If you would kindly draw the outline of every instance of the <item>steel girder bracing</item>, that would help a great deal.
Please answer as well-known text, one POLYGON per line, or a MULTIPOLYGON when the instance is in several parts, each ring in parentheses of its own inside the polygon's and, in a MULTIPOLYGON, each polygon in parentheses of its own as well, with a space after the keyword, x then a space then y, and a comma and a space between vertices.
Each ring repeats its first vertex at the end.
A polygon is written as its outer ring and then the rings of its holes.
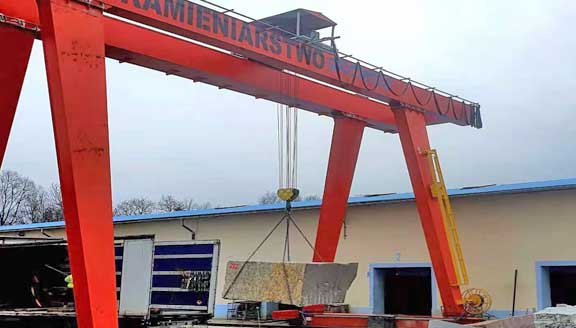
POLYGON ((325 186, 317 231, 314 258, 314 262, 333 262, 335 257, 342 227, 345 218, 349 195, 359 152, 365 124, 360 121, 342 117, 335 120, 325 186))
POLYGON ((44 52, 57 153, 71 266, 74 285, 74 293, 78 324, 83 328, 113 328, 118 326, 116 303, 111 191, 106 89, 104 34, 101 12, 79 3, 62 0, 39 0, 38 4, 42 29, 44 52))
POLYGON ((5 46, 4 50, 0 52, 0 168, 3 160, 9 136, 16 110, 24 79, 30 56, 33 42, 33 35, 16 27, 0 24, 0 39, 5 46))

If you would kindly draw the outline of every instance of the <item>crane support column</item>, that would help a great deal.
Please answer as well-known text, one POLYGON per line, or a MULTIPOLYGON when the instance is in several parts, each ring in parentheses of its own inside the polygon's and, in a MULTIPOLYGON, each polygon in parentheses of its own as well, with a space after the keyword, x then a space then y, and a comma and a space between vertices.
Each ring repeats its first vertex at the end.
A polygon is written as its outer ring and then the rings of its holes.
POLYGON ((442 301, 445 315, 454 316, 459 316, 463 314, 462 298, 460 288, 457 283, 455 268, 451 254, 448 237, 446 233, 444 221, 438 200, 432 196, 431 191, 432 178, 430 165, 425 153, 430 147, 426 127, 425 117, 422 113, 404 108, 396 108, 394 111, 398 130, 414 193, 418 210, 442 301))
POLYGON ((349 195, 362 139, 365 123, 361 121, 344 117, 336 117, 334 127, 327 173, 318 226, 315 247, 314 262, 333 262, 335 257, 342 227, 345 218, 349 195))
POLYGON ((0 168, 2 163, 16 110, 23 83, 29 60, 34 38, 33 34, 15 27, 2 24, 0 24, 0 39, 4 45, 8 45, 0 53, 0 153, 0 168))
POLYGON ((117 311, 111 190, 110 179, 110 162, 106 90, 104 34, 101 10, 88 5, 66 0, 38 0, 50 99, 64 209, 64 213, 74 287, 75 303, 79 328, 118 328, 117 311))

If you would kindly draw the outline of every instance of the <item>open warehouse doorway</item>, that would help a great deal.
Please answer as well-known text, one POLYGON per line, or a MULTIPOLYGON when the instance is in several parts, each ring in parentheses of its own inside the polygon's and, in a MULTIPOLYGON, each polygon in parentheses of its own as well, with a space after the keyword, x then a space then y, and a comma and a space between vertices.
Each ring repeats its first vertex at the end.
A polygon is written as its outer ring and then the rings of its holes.
POLYGON ((431 315, 437 307, 436 300, 436 284, 434 275, 430 263, 385 263, 383 264, 372 264, 370 267, 370 300, 372 312, 376 314, 395 314, 418 315, 431 315))
POLYGON ((576 305, 576 261, 547 261, 545 262, 537 262, 536 266, 537 282, 538 304, 539 309, 560 304, 576 305))

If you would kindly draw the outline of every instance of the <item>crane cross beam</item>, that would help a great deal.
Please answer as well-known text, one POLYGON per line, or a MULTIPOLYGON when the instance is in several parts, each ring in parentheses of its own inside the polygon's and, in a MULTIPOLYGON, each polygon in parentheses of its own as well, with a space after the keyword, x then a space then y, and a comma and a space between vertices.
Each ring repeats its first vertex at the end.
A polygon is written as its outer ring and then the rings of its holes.
POLYGON ((151 26, 196 40, 246 57, 280 69, 287 69, 320 81, 327 83, 389 103, 416 109, 425 113, 427 122, 440 123, 452 123, 480 128, 481 124, 479 105, 430 87, 426 87, 411 80, 400 78, 378 68, 370 68, 358 61, 341 58, 335 50, 305 41, 281 29, 266 25, 259 21, 247 22, 230 15, 187 0, 101 0, 107 12, 151 26))

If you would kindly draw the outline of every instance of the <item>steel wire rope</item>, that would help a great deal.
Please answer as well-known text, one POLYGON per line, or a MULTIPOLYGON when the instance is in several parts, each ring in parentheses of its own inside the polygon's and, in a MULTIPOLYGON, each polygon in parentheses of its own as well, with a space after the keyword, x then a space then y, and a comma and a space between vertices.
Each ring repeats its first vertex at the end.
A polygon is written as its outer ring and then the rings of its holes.
POLYGON ((237 273, 232 280, 230 284, 223 295, 224 299, 228 294, 231 289, 235 284, 237 282, 238 278, 245 268, 247 264, 256 254, 265 243, 281 224, 285 219, 284 215, 274 226, 265 237, 252 252, 246 261, 245 260, 237 273))

